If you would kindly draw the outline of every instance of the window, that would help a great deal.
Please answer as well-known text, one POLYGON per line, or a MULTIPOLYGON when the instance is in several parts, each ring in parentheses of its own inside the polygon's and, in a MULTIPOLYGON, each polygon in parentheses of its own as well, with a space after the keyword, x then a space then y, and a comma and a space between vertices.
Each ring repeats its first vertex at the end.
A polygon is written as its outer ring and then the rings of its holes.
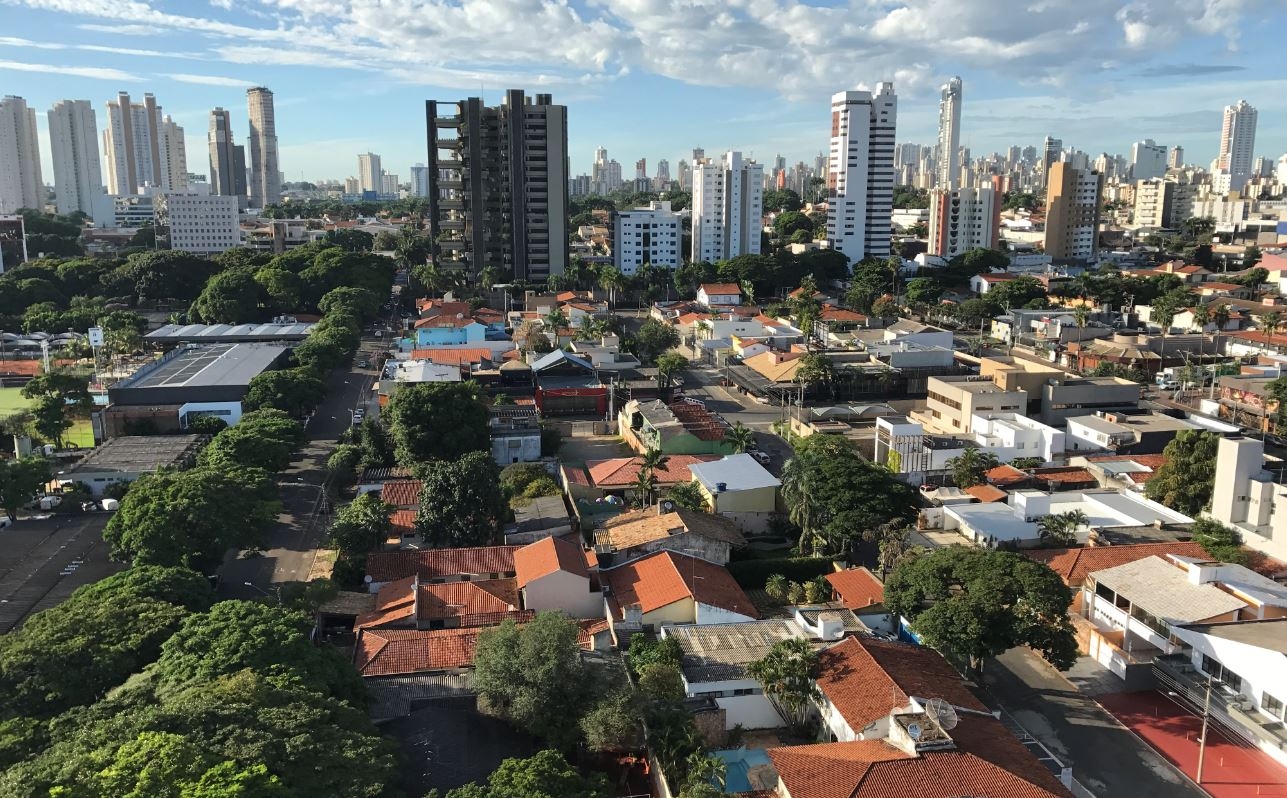
POLYGON ((1262 693, 1261 710, 1280 720, 1283 716, 1283 702, 1275 697, 1267 693, 1262 693))

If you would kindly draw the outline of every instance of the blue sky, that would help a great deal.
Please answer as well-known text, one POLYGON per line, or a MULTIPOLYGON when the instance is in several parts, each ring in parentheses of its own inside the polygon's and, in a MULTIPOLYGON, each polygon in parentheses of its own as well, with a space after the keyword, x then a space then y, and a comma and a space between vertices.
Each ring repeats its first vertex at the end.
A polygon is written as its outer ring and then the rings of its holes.
POLYGON ((344 177, 356 173, 356 154, 370 150, 382 155, 385 168, 407 180, 409 164, 424 160, 423 100, 482 95, 494 102, 507 87, 549 92, 568 105, 572 173, 588 171, 594 147, 604 145, 630 176, 635 159, 646 156, 650 175, 661 157, 675 165, 697 145, 711 153, 735 147, 767 162, 777 154, 809 163, 826 146, 830 94, 893 79, 899 96, 898 141, 932 143, 937 125, 937 87, 952 73, 964 78, 963 142, 976 154, 1001 150, 1010 143, 1038 145, 1047 133, 1088 152, 1128 153, 1132 142, 1146 137, 1185 148, 1187 161, 1205 164, 1216 154, 1222 107, 1243 97, 1260 110, 1256 154, 1276 158, 1287 151, 1287 64, 1280 40, 1287 13, 1283 0, 859 0, 830 2, 794 0, 0 0, 0 94, 22 95, 41 115, 59 99, 91 99, 103 125, 105 102, 119 90, 152 94, 186 130, 189 170, 207 172, 206 128, 211 107, 230 108, 243 139, 246 126, 244 87, 265 84, 275 93, 281 163, 288 180, 344 177))

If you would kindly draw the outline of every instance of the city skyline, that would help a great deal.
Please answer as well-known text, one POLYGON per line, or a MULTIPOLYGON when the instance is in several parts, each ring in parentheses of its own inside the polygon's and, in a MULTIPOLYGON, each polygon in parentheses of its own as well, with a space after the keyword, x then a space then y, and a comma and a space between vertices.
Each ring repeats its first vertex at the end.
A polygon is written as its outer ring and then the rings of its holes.
MULTIPOLYGON (((839 9, 792 4, 793 9, 831 27, 835 39, 803 48, 801 34, 779 31, 780 42, 762 41, 771 21, 744 10, 744 50, 764 63, 739 69, 710 64, 686 71, 627 44, 659 24, 680 25, 678 11, 624 8, 619 18, 564 4, 540 12, 523 8, 523 0, 505 0, 506 14, 544 13, 550 26, 571 25, 566 52, 550 54, 514 40, 520 33, 503 24, 487 42, 473 20, 453 34, 470 55, 459 69, 431 63, 413 45, 441 32, 427 21, 408 27, 380 16, 407 12, 404 6, 359 10, 348 4, 295 3, 300 13, 254 3, 230 12, 222 1, 184 16, 140 2, 102 6, 47 0, 16 0, 0 43, 0 94, 17 94, 37 111, 44 173, 53 174, 45 113, 59 100, 89 99, 102 125, 106 100, 119 92, 152 93, 187 133, 187 150, 202 153, 207 115, 212 107, 244 108, 244 89, 263 84, 274 91, 281 165, 288 181, 350 177, 356 153, 373 151, 400 176, 425 157, 418 129, 423 99, 436 96, 481 96, 491 104, 509 87, 554 92, 568 105, 571 174, 589 173, 594 148, 603 144, 624 165, 639 159, 676 163, 697 145, 716 153, 734 148, 763 164, 782 154, 788 163, 809 162, 826 146, 828 99, 836 90, 867 88, 891 78, 900 97, 899 141, 931 144, 937 138, 939 85, 959 73, 970 92, 962 113, 961 142, 975 157, 1052 136, 1088 153, 1128 153, 1133 142, 1149 138, 1183 146, 1190 162, 1204 165, 1216 158, 1223 108, 1244 98, 1259 111, 1256 155, 1276 157, 1287 149, 1287 78, 1258 78, 1262 52, 1271 52, 1273 23, 1287 18, 1268 3, 1251 3, 1240 13, 1192 14, 1135 3, 1111 13, 1090 8, 1043 10, 1032 21, 1001 20, 968 2, 936 10, 928 0, 887 11, 849 12, 843 21, 829 20, 839 9), (866 37, 884 42, 883 55, 858 55, 842 46, 866 37), (639 95, 664 102, 671 112, 650 116, 632 113, 639 95), (323 48, 292 44, 282 31, 316 35, 323 48), (937 48, 914 46, 938 35, 937 48), (344 113, 333 100, 344 94, 344 113)), ((717 38, 685 54, 687 60, 737 61, 735 42, 717 38)), ((471 8, 501 10, 502 1, 471 3, 471 8)), ((248 132, 245 116, 233 122, 242 141, 248 132)))

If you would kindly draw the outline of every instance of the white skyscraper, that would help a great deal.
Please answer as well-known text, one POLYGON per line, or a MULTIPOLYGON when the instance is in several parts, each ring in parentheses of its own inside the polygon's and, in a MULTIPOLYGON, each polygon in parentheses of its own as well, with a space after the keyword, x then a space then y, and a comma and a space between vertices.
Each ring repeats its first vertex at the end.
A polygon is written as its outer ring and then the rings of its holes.
POLYGON ((888 257, 890 250, 894 171, 893 159, 897 111, 897 100, 892 83, 882 81, 876 94, 864 91, 848 91, 835 94, 832 99, 830 154, 828 174, 828 235, 832 248, 845 254, 853 263, 868 256, 888 257))
POLYGON ((938 156, 936 182, 938 187, 951 188, 958 186, 960 176, 960 125, 962 94, 962 80, 958 77, 952 77, 941 89, 938 147, 938 156))
POLYGON ((281 200, 281 180, 280 176, 277 139, 275 131, 275 114, 272 92, 263 86, 247 89, 249 132, 247 143, 251 172, 249 183, 250 206, 261 209, 281 200))
MULTIPOLYGON (((1137 181, 1142 180, 1150 180, 1164 176, 1166 172, 1168 148, 1164 145, 1155 143, 1151 138, 1143 141, 1134 143, 1132 147, 1131 159, 1132 163, 1132 178, 1137 181)), ((1102 170, 1106 175, 1108 170, 1102 170)))
POLYGON ((55 104, 47 116, 53 166, 57 213, 66 215, 78 210, 93 217, 95 198, 103 194, 102 172, 98 144, 98 136, 95 113, 90 102, 86 100, 65 100, 55 104))
POLYGON ((161 109, 152 94, 145 94, 142 103, 133 103, 127 93, 121 92, 115 100, 107 103, 107 124, 103 133, 104 154, 106 159, 109 193, 119 195, 136 194, 146 185, 170 189, 167 156, 166 132, 161 109))
POLYGON ((410 167, 411 183, 411 195, 417 197, 427 197, 429 180, 428 177, 428 168, 422 163, 418 163, 410 167))
POLYGON ((380 193, 383 188, 383 172, 379 155, 368 152, 358 156, 359 161, 358 176, 360 190, 364 192, 369 191, 380 193))
POLYGON ((1224 180, 1229 184, 1221 190, 1240 190, 1244 186, 1252 171, 1257 120, 1257 111, 1244 100, 1240 100, 1236 105, 1225 107, 1224 113, 1219 152, 1216 162, 1216 169, 1228 177, 1224 180))
POLYGON ((760 253, 763 207, 763 166, 751 160, 744 159, 741 152, 729 150, 719 162, 709 160, 697 164, 693 171, 692 208, 692 261, 713 263, 740 255, 760 253))
POLYGON ((41 170, 35 111, 27 106, 24 99, 14 96, 6 96, 0 102, 0 213, 11 214, 22 208, 41 209, 44 203, 44 191, 41 170))
POLYGON ((175 191, 187 190, 188 185, 188 171, 186 157, 186 147, 183 127, 176 124, 170 116, 166 114, 161 124, 163 146, 162 157, 166 188, 175 191))

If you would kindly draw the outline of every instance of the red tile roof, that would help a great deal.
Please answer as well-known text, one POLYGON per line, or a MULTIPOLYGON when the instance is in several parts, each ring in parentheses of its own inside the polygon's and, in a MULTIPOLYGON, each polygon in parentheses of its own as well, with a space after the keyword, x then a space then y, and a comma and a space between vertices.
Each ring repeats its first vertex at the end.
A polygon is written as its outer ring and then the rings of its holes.
POLYGON ((425 631, 417 630, 359 630, 355 648, 354 665, 363 677, 401 675, 459 669, 472 666, 479 628, 425 631))
POLYGON ((415 530, 415 523, 418 510, 414 509, 400 509, 394 511, 391 516, 392 531, 401 536, 408 536, 413 534, 415 530))
POLYGON ((549 537, 520 548, 514 556, 518 587, 522 588, 535 581, 558 571, 563 571, 588 579, 589 575, 584 551, 581 546, 559 538, 549 537))
POLYGON ((645 614, 690 597, 701 603, 757 619, 760 613, 726 569, 701 559, 669 551, 661 551, 615 568, 600 571, 600 580, 611 588, 610 606, 617 617, 621 617, 621 608, 638 603, 645 614))
MULTIPOLYGON (((600 488, 630 487, 634 485, 642 464, 642 457, 616 458, 606 460, 588 461, 586 465, 592 484, 600 488)), ((653 471, 658 483, 663 486, 689 482, 693 479, 689 468, 693 464, 718 460, 720 456, 708 455, 670 455, 666 465, 653 471)))
POLYGON ((421 319, 414 324, 414 329, 435 328, 459 328, 468 326, 472 324, 479 324, 470 316, 459 317, 446 315, 421 319))
POLYGON ((1005 487, 1025 482, 1031 479, 1027 473, 1007 464, 1003 464, 987 471, 984 476, 989 484, 1005 487))
POLYGON ((1170 542, 1166 543, 1135 544, 1051 549, 1025 549, 1021 552, 1031 559, 1044 563, 1054 570, 1070 587, 1080 587, 1088 574, 1150 557, 1171 554, 1206 559, 1209 555, 1195 542, 1170 542))
POLYGON ((1077 467, 1052 467, 1034 469, 1032 473, 1034 479, 1039 482, 1077 484, 1096 484, 1096 478, 1085 468, 1077 467))
POLYGON ((708 441, 724 440, 727 426, 717 419, 702 405, 683 400, 672 403, 668 406, 671 412, 684 427, 686 431, 701 440, 708 441))
POLYGON ((709 284, 701 284, 700 289, 708 296, 717 296, 736 295, 740 297, 742 292, 740 286, 734 283, 713 283, 709 284))
POLYGON ((387 504, 397 507, 404 507, 419 506, 420 494, 423 488, 423 482, 419 480, 396 480, 384 483, 381 490, 381 499, 387 504))
POLYGON ((520 547, 516 546, 494 546, 477 548, 417 550, 371 553, 367 561, 367 574, 373 582, 381 583, 416 575, 423 581, 439 580, 462 575, 478 575, 494 573, 513 574, 515 569, 514 554, 520 547))
POLYGON ((983 503, 988 503, 1001 502, 1006 500, 1008 496, 1006 492, 991 485, 981 484, 983 485, 976 485, 965 488, 964 492, 974 497, 983 503))
POLYGON ((1139 484, 1146 483, 1155 476, 1158 469, 1168 460, 1164 454, 1140 454, 1138 455, 1111 455, 1091 456, 1086 458, 1088 462, 1118 462, 1129 461, 1150 469, 1149 471, 1129 472, 1123 474, 1134 483, 1139 484))
POLYGON ((413 349, 410 356, 410 360, 425 360, 440 365, 452 365, 473 364, 493 360, 494 356, 491 349, 478 347, 474 348, 431 348, 413 349))
POLYGON ((487 580, 476 582, 457 582, 418 584, 415 576, 385 585, 377 594, 376 611, 356 618, 355 628, 378 628, 390 626, 413 626, 418 621, 456 620, 455 627, 493 626, 508 617, 526 618, 530 614, 518 612, 519 597, 514 579, 487 580))
POLYGON ((859 322, 866 321, 868 317, 864 315, 850 310, 828 306, 823 308, 819 316, 820 320, 826 322, 842 322, 846 321, 859 322))
POLYGON ((846 608, 856 610, 883 603, 883 583, 865 567, 829 573, 824 576, 846 608))
POLYGON ((428 318, 446 315, 452 316, 461 315, 468 317, 472 312, 469 302, 455 301, 447 301, 439 299, 428 299, 417 302, 417 307, 422 317, 428 318))

